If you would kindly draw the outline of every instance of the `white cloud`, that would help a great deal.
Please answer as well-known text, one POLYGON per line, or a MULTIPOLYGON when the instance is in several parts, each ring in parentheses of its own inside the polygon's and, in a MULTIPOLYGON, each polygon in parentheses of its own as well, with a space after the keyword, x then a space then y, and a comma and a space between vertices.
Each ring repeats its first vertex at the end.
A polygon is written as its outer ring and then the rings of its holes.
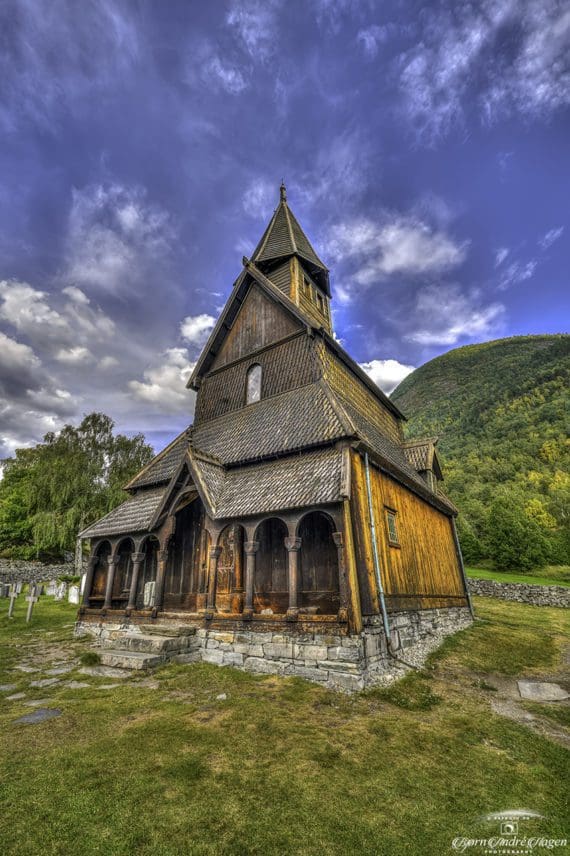
POLYGON ((252 59, 259 61, 267 60, 276 51, 278 44, 277 13, 281 5, 280 0, 233 0, 226 18, 226 22, 236 33, 252 59))
POLYGON ((417 275, 442 273, 460 265, 466 257, 468 242, 458 243, 442 230, 432 228, 418 218, 397 216, 391 221, 377 222, 363 218, 344 222, 332 228, 328 244, 328 251, 337 262, 349 259, 356 263, 354 281, 365 287, 394 274, 417 275))
POLYGON ((240 69, 236 66, 224 61, 218 56, 214 55, 205 62, 202 70, 202 74, 205 79, 217 88, 220 88, 232 95, 240 95, 248 86, 248 81, 240 69))
POLYGON ((213 316, 206 314, 201 314, 196 316, 188 316, 181 321, 180 330, 182 338, 193 345, 198 346, 204 343, 209 333, 215 325, 216 320, 213 316))
POLYGON ((77 346, 67 349, 61 348, 55 355, 55 359, 62 363, 69 365, 75 365, 83 363, 92 358, 92 355, 88 348, 81 346, 77 346))
POLYGON ((158 206, 148 201, 145 189, 139 186, 129 187, 115 183, 107 185, 94 185, 73 191, 72 204, 69 218, 66 263, 63 277, 71 284, 63 291, 76 302, 81 302, 78 285, 115 294, 131 290, 134 282, 139 282, 143 272, 148 272, 167 255, 174 237, 175 231, 168 213, 158 206))
POLYGON ((194 366, 189 360, 188 351, 184 348, 170 348, 160 355, 158 365, 144 371, 143 375, 144 381, 130 380, 129 387, 132 395, 139 400, 152 405, 163 413, 190 415, 193 400, 190 391, 184 388, 194 366))
POLYGON ((113 369, 119 365, 118 359, 112 356, 105 356, 100 360, 97 367, 103 371, 107 371, 113 369))
POLYGON ((561 227, 554 228, 548 231, 539 239, 539 243, 541 247, 545 250, 547 249, 561 237, 564 231, 564 226, 559 226, 561 227))
POLYGON ((478 4, 463 2, 430 13, 430 26, 424 29, 423 40, 399 57, 400 86, 404 97, 403 109, 418 135, 431 142, 445 134, 453 127, 465 123, 465 103, 478 101, 482 120, 491 122, 506 114, 518 112, 526 116, 545 115, 570 103, 570 72, 565 59, 569 50, 570 12, 555 0, 485 0, 478 4))
POLYGON ((67 320, 49 306, 47 293, 36 289, 24 282, 3 280, 0 284, 0 318, 8 322, 19 331, 30 337, 37 343, 69 336, 70 330, 67 320))
POLYGON ((278 196, 277 184, 274 182, 273 184, 264 178, 255 178, 250 184, 242 196, 242 206, 244 211, 248 214, 256 218, 262 216, 266 217, 268 213, 275 207, 278 196))
POLYGON ((500 267, 509 254, 509 249, 505 247, 501 247, 496 250, 495 255, 495 267, 500 267))
POLYGON ((68 297, 74 302, 78 303, 82 305, 86 305, 90 303, 89 298, 78 288, 74 286, 68 286, 62 289, 62 293, 68 297))
POLYGON ((403 364, 396 360, 392 359, 379 360, 375 359, 369 362, 360 364, 361 367, 382 390, 387 394, 393 391, 406 376, 416 369, 414 366, 403 364))
POLYGON ((476 290, 465 295, 457 285, 430 285, 420 289, 417 295, 414 314, 415 330, 404 337, 407 341, 422 345, 453 345, 462 339, 486 339, 500 324, 504 315, 505 307, 499 303, 483 305, 479 294, 476 290))
POLYGON ((360 30, 357 35, 357 41, 361 46, 365 54, 369 58, 374 58, 377 54, 379 49, 379 45, 386 41, 389 35, 389 30, 388 26, 373 25, 360 30))
POLYGON ((523 282, 533 277, 538 263, 536 259, 532 259, 525 262, 519 261, 514 261, 505 268, 501 276, 498 286, 499 290, 506 290, 512 286, 523 282))

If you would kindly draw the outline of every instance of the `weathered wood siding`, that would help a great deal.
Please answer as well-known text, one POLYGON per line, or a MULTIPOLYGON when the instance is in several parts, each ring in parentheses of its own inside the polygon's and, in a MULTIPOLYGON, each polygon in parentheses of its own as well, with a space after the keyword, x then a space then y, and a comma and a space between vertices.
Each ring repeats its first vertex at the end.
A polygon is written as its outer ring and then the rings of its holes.
POLYGON ((318 288, 310 276, 303 268, 298 259, 292 258, 292 280, 291 299, 295 301, 306 316, 320 326, 322 326, 330 333, 332 333, 329 302, 326 295, 320 288, 319 291, 323 298, 323 311, 321 312, 315 300, 315 289, 318 288), (305 277, 311 284, 311 293, 307 296, 303 282, 305 277))
POLYGON ((213 365, 214 369, 236 360, 256 350, 281 339, 294 332, 300 328, 300 323, 277 303, 271 299, 254 284, 248 293, 238 314, 219 352, 213 365))
POLYGON ((289 259, 266 274, 268 278, 288 297, 294 298, 291 293, 292 279, 291 267, 293 260, 289 259))
POLYGON ((366 416, 369 421, 375 422, 381 431, 395 442, 400 443, 403 436, 401 422, 366 386, 322 341, 319 346, 319 353, 323 368, 323 375, 339 398, 346 401, 366 416))
POLYGON ((313 340, 302 331, 253 355, 247 355, 240 360, 212 372, 204 378, 196 403, 195 425, 245 407, 246 376, 248 369, 253 362, 262 365, 262 399, 293 389, 318 380, 320 376, 320 366, 315 354, 313 340))
MULTIPOLYGON (((371 488, 382 582, 388 610, 421 609, 450 606, 462 606, 467 604, 450 518, 370 464, 371 488), (386 514, 386 507, 396 511, 399 547, 389 545, 386 514)), ((379 603, 373 557, 373 548, 363 459, 357 452, 352 452, 351 518, 362 611, 364 615, 379 612, 379 603)))

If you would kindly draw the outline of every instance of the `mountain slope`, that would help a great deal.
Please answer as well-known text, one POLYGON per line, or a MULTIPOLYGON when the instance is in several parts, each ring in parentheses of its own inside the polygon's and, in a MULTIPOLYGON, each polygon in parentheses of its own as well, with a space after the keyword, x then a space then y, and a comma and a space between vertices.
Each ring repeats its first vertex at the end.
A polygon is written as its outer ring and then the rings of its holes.
POLYGON ((548 560, 566 562, 568 514, 570 504, 569 451, 568 431, 570 374, 570 335, 543 335, 514 337, 455 349, 425 364, 408 376, 392 394, 392 399, 409 418, 407 432, 409 436, 436 435, 440 437, 438 448, 444 469, 446 491, 462 511, 461 527, 469 559, 489 553, 486 547, 490 532, 489 508, 497 497, 504 497, 514 506, 521 507, 527 517, 539 524, 549 543, 548 560))

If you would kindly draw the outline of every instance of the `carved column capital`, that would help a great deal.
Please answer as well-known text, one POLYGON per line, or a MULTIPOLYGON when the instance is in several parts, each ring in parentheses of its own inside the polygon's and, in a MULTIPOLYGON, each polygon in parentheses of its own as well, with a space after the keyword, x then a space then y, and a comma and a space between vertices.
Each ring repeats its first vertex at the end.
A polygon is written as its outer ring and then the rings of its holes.
POLYGON ((163 548, 158 551, 157 556, 159 562, 164 563, 167 561, 168 557, 168 550, 167 548, 163 548))
POLYGON ((209 553, 210 560, 211 559, 218 559, 222 552, 222 547, 218 546, 216 547, 211 547, 209 553))
POLYGON ((301 537, 286 537, 284 541, 286 549, 290 552, 295 551, 299 551, 301 547, 301 537))
POLYGON ((244 550, 247 555, 253 555, 259 550, 260 542, 256 541, 245 541, 244 544, 244 550))
POLYGON ((338 549, 339 548, 343 546, 343 536, 342 532, 332 532, 332 537, 334 542, 338 549))
POLYGON ((143 552, 132 552, 131 554, 131 558, 134 564, 135 563, 141 563, 143 562, 145 557, 145 553, 143 552))

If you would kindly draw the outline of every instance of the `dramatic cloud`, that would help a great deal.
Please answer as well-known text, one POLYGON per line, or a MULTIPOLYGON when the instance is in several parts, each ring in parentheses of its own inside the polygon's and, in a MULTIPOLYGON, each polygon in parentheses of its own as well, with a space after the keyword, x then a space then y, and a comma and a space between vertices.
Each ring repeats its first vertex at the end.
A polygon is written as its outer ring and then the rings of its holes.
POLYGON ((36 289, 24 282, 3 280, 0 284, 0 318, 6 321, 19 331, 37 342, 46 343, 55 340, 68 339, 70 331, 68 322, 48 305, 48 293, 36 289))
POLYGON ((360 45, 366 56, 371 59, 376 57, 380 45, 388 39, 389 35, 389 28, 386 26, 373 25, 360 30, 357 35, 357 41, 360 45))
POLYGON ((206 82, 212 84, 215 88, 222 89, 232 95, 240 95, 248 86, 248 81, 240 69, 223 60, 219 56, 213 55, 203 64, 202 75, 206 82))
POLYGON ((113 293, 124 293, 132 289, 134 283, 139 282, 143 272, 152 270, 169 252, 175 233, 170 217, 161 207, 148 201, 145 189, 139 186, 129 187, 117 183, 105 185, 93 185, 74 192, 69 220, 66 263, 63 276, 76 290, 69 295, 77 301, 77 286, 113 293))
POLYGON ((207 314, 203 314, 195 316, 188 316, 181 322, 180 331, 182 338, 186 341, 195 346, 199 346, 203 344, 216 322, 216 318, 207 314))
POLYGON ((193 369, 193 365, 189 360, 188 353, 185 348, 171 348, 159 355, 157 365, 144 371, 143 375, 144 381, 133 380, 129 382, 129 387, 134 398, 149 404, 162 413, 177 414, 186 414, 189 422, 193 403, 193 394, 184 387, 193 369))
POLYGON ((49 4, 30 0, 4 0, 0 8, 0 29, 5 35, 0 53, 0 75, 4 97, 0 105, 0 122, 7 131, 16 131, 23 122, 30 119, 50 131, 64 111, 82 103, 90 92, 102 92, 108 86, 113 86, 134 68, 140 51, 140 30, 136 27, 136 14, 122 3, 108 0, 86 4, 77 4, 64 0, 50 0, 49 4))
POLYGON ((510 264, 503 270, 498 286, 499 290, 505 290, 515 285, 532 278, 539 262, 534 258, 525 262, 519 261, 515 261, 510 264))
POLYGON ((504 115, 517 112, 526 116, 546 115, 570 103, 570 71, 566 62, 570 45, 570 12, 556 0, 486 0, 476 5, 465 2, 446 4, 438 11, 430 9, 430 25, 425 28, 422 40, 400 56, 400 85, 404 100, 404 109, 418 134, 429 140, 443 136, 454 126, 464 123, 467 102, 478 101, 480 116, 485 121, 494 121, 504 115))
POLYGON ((393 359, 385 359, 383 360, 375 359, 369 362, 360 364, 362 368, 383 391, 388 394, 392 392, 407 375, 414 371, 415 367, 410 365, 405 365, 393 359))
POLYGON ((242 204, 244 212, 258 219, 261 211, 269 213, 276 204, 276 190, 275 183, 272 184, 264 178, 256 178, 249 184, 242 197, 242 204))
POLYGON ((363 218, 339 224, 332 229, 327 249, 338 263, 347 259, 355 265, 353 280, 360 285, 367 286, 394 274, 415 275, 442 273, 460 265, 466 257, 467 242, 459 243, 442 231, 432 228, 420 220, 410 217, 397 217, 391 221, 379 223, 363 218))
POLYGON ((60 349, 55 355, 55 359, 63 363, 70 365, 75 365, 86 362, 88 360, 92 359, 92 355, 88 348, 80 346, 76 346, 68 349, 60 349))
POLYGON ((414 316, 417 327, 404 337, 407 341, 426 346, 438 345, 453 346, 463 339, 483 340, 495 332, 503 318, 505 307, 498 302, 484 306, 477 291, 465 295, 457 285, 431 285, 420 289, 417 295, 414 316))

